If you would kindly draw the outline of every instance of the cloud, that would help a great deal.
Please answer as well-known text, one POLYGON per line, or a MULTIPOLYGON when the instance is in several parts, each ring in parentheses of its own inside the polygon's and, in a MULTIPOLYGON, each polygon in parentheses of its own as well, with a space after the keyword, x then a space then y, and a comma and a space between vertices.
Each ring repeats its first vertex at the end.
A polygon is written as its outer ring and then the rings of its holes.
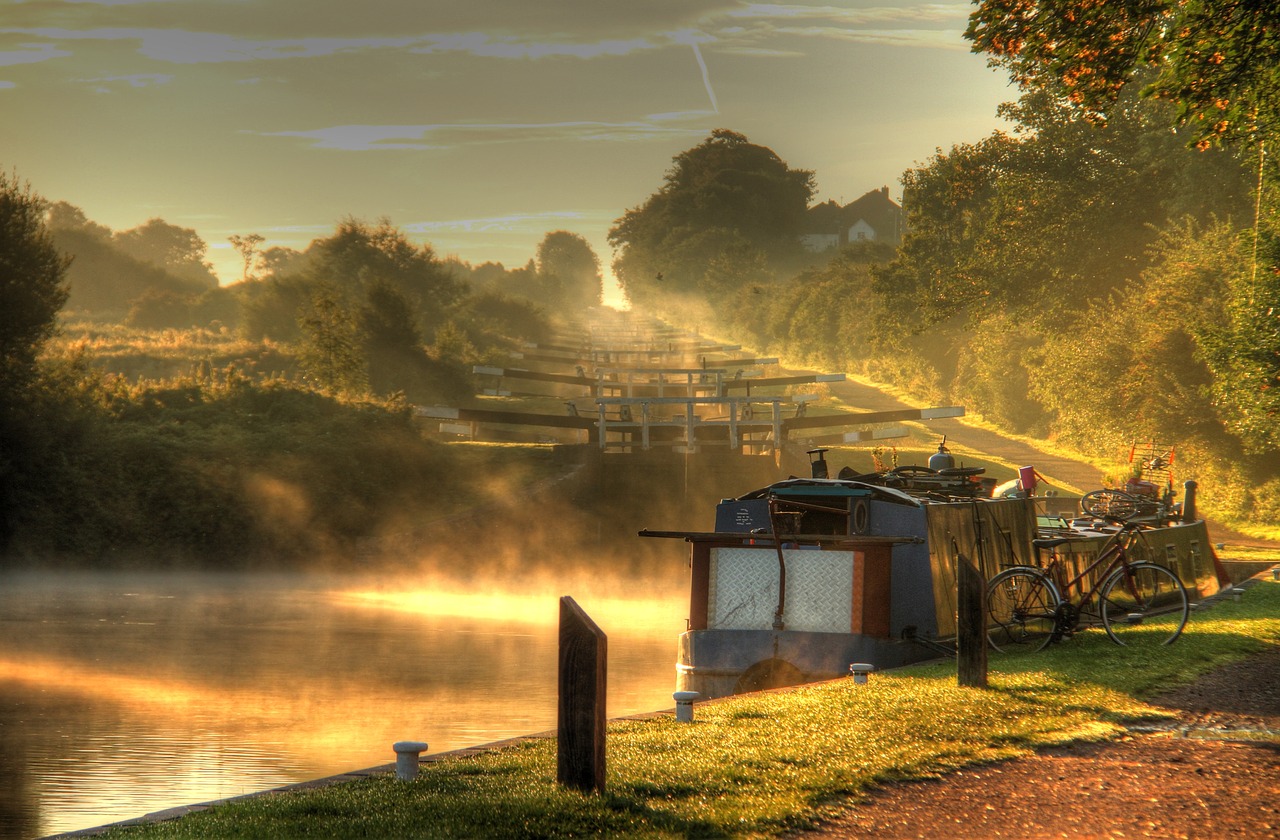
MULTIPOLYGON (((672 43, 664 37, 653 40, 646 37, 594 40, 543 40, 536 37, 496 37, 483 32, 435 33, 390 37, 340 37, 257 39, 220 33, 148 28, 107 28, 75 29, 44 27, 27 29, 0 29, 0 34, 16 34, 45 38, 51 41, 135 41, 140 54, 157 61, 179 64, 223 63, 314 58, 374 51, 403 51, 420 54, 463 53, 486 58, 517 59, 540 59, 562 57, 590 59, 608 56, 619 56, 665 48, 672 43)), ((51 44, 43 44, 40 49, 0 55, 13 55, 25 61, 39 61, 69 53, 58 50, 51 44)))
MULTIPOLYGON (((735 5, 705 3, 702 10, 669 6, 645 23, 644 16, 611 24, 607 36, 602 22, 555 17, 548 23, 497 28, 490 21, 501 19, 476 12, 447 19, 432 15, 446 27, 436 32, 407 29, 408 16, 393 31, 413 33, 395 36, 353 34, 329 37, 264 37, 220 31, 195 23, 202 6, 132 0, 81 0, 80 5, 104 7, 159 7, 175 9, 166 19, 187 21, 183 28, 128 27, 38 27, 0 29, 2 34, 35 36, 52 42, 0 54, 0 65, 42 61, 69 54, 62 45, 74 41, 136 41, 139 54, 157 61, 176 64, 222 63, 316 58, 376 51, 400 51, 427 55, 458 53, 484 58, 534 60, 554 58, 594 59, 629 55, 691 45, 697 56, 708 44, 741 54, 770 55, 787 54, 791 51, 761 42, 783 35, 853 40, 870 40, 931 47, 939 46, 939 39, 928 34, 935 25, 945 27, 950 38, 965 27, 970 6, 961 2, 855 8, 827 5, 755 4, 735 5)), ((358 34, 365 20, 357 13, 354 19, 332 18, 339 30, 358 34)), ((117 21, 132 17, 125 11, 110 13, 117 21)))
MULTIPOLYGON (((324 38, 304 38, 267 40, 244 38, 218 33, 163 29, 135 28, 95 28, 80 30, 50 27, 25 29, 0 29, 0 34, 15 34, 39 37, 57 42, 72 41, 137 41, 139 53, 156 61, 179 64, 219 63, 321 57, 350 52, 384 49, 401 49, 417 43, 419 39, 410 37, 324 38)), ((53 44, 41 45, 43 51, 54 51, 53 44)), ((70 55, 64 51, 58 51, 59 55, 70 55)))
POLYGON ((649 120, 619 123, 592 121, 574 121, 554 123, 436 124, 430 125, 345 125, 306 130, 267 132, 256 132, 263 136, 305 138, 313 141, 313 148, 350 151, 401 150, 435 150, 467 145, 539 141, 632 141, 659 136, 706 133, 704 129, 683 129, 659 124, 706 113, 702 112, 681 112, 665 115, 656 115, 649 120))
POLYGON ((847 8, 832 6, 791 5, 775 4, 750 4, 726 13, 728 17, 742 19, 821 19, 835 21, 851 25, 881 24, 888 21, 934 21, 943 22, 966 21, 972 8, 968 3, 936 3, 907 6, 890 6, 847 8))
POLYGON ((963 3, 939 3, 908 6, 883 6, 860 8, 803 5, 753 4, 726 12, 725 18, 746 24, 720 27, 715 33, 723 43, 722 51, 746 55, 796 55, 795 51, 778 47, 772 43, 780 38, 801 38, 907 47, 969 51, 963 36, 971 6, 963 3))
POLYGON ((428 54, 452 52, 466 53, 479 57, 514 59, 537 59, 563 57, 590 59, 608 56, 620 56, 662 48, 666 43, 655 42, 645 37, 626 39, 585 40, 576 42, 568 40, 544 41, 536 38, 494 37, 482 32, 465 32, 463 33, 420 36, 420 43, 410 48, 411 52, 428 54))
POLYGON ((897 47, 925 47, 968 52, 969 48, 960 31, 924 29, 847 29, 835 27, 782 27, 776 30, 780 34, 867 44, 874 44, 897 47))
POLYGON ((24 64, 37 63, 57 58, 71 56, 70 52, 58 48, 51 44, 20 44, 21 49, 0 51, 0 66, 12 66, 24 64))
POLYGON ((548 228, 587 221, 609 220, 611 216, 605 212, 591 213, 580 211, 546 211, 534 213, 519 213, 473 219, 463 219, 417 222, 399 226, 406 232, 425 235, 448 233, 499 233, 544 231, 548 228))
POLYGON ((165 74, 134 74, 130 75, 114 76, 81 79, 76 80, 94 85, 97 92, 105 93, 114 92, 122 87, 137 89, 167 84, 173 80, 173 76, 165 74))

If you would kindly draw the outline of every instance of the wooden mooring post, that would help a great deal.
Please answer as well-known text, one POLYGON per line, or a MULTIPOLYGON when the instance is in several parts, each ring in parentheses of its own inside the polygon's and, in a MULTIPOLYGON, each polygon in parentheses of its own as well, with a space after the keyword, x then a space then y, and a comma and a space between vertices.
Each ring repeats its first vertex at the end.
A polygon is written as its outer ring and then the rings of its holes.
POLYGON ((558 725, 557 733, 558 751, 557 782, 584 791, 603 792, 605 785, 605 759, 607 636, 570 596, 560 598, 559 632, 558 725))
POLYGON ((966 556, 957 553, 957 679, 960 686, 987 688, 987 638, 984 603, 985 599, 985 581, 980 571, 966 556))

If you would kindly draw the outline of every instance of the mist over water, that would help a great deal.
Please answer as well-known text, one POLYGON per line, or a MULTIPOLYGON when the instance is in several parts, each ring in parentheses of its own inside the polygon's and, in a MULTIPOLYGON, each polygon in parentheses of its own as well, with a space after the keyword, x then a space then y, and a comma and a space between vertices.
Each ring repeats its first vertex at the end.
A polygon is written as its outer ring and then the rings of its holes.
POLYGON ((669 458, 630 470, 591 468, 566 485, 512 489, 505 501, 463 517, 444 518, 415 533, 411 544, 389 536, 374 555, 344 574, 278 575, 9 572, 0 577, 0 838, 27 838, 122 820, 171 807, 247 793, 394 761, 393 741, 425 739, 433 753, 551 729, 555 727, 558 599, 571 594, 609 636, 609 716, 671 708, 676 642, 688 612, 687 548, 681 540, 638 538, 639 528, 710 530, 716 498, 744 493, 773 472, 772 463, 724 471, 669 458))

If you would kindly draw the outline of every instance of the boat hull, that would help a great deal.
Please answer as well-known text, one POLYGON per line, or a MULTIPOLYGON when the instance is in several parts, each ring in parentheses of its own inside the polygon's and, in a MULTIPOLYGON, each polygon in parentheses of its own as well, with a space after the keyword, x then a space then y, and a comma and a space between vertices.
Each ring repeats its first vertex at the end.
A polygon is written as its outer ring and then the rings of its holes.
POLYGON ((869 663, 880 669, 900 666, 937 658, 938 651, 913 642, 872 637, 864 634, 783 630, 695 630, 682 633, 679 639, 676 686, 678 691, 695 691, 707 699, 758 690, 821 681, 848 675, 851 663, 869 663))

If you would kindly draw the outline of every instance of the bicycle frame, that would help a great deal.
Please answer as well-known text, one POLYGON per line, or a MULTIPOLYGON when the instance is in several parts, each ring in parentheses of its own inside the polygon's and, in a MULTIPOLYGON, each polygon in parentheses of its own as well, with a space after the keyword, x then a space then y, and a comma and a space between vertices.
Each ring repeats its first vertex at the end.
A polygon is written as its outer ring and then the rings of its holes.
MULTIPOLYGON (((1049 564, 1038 564, 1047 574, 1059 591, 1064 603, 1072 604, 1081 615, 1098 594, 1103 585, 1117 568, 1129 569, 1129 551, 1137 540, 1141 539, 1140 530, 1132 528, 1123 528, 1112 536, 1106 545, 1090 563, 1073 578, 1066 580, 1063 561, 1056 557, 1056 545, 1049 549, 1053 554, 1049 564), (1086 589, 1085 580, 1101 567, 1093 582, 1086 589), (1073 593, 1080 593, 1079 601, 1073 597, 1073 593)), ((1037 547, 1038 552, 1045 549, 1037 547)))

